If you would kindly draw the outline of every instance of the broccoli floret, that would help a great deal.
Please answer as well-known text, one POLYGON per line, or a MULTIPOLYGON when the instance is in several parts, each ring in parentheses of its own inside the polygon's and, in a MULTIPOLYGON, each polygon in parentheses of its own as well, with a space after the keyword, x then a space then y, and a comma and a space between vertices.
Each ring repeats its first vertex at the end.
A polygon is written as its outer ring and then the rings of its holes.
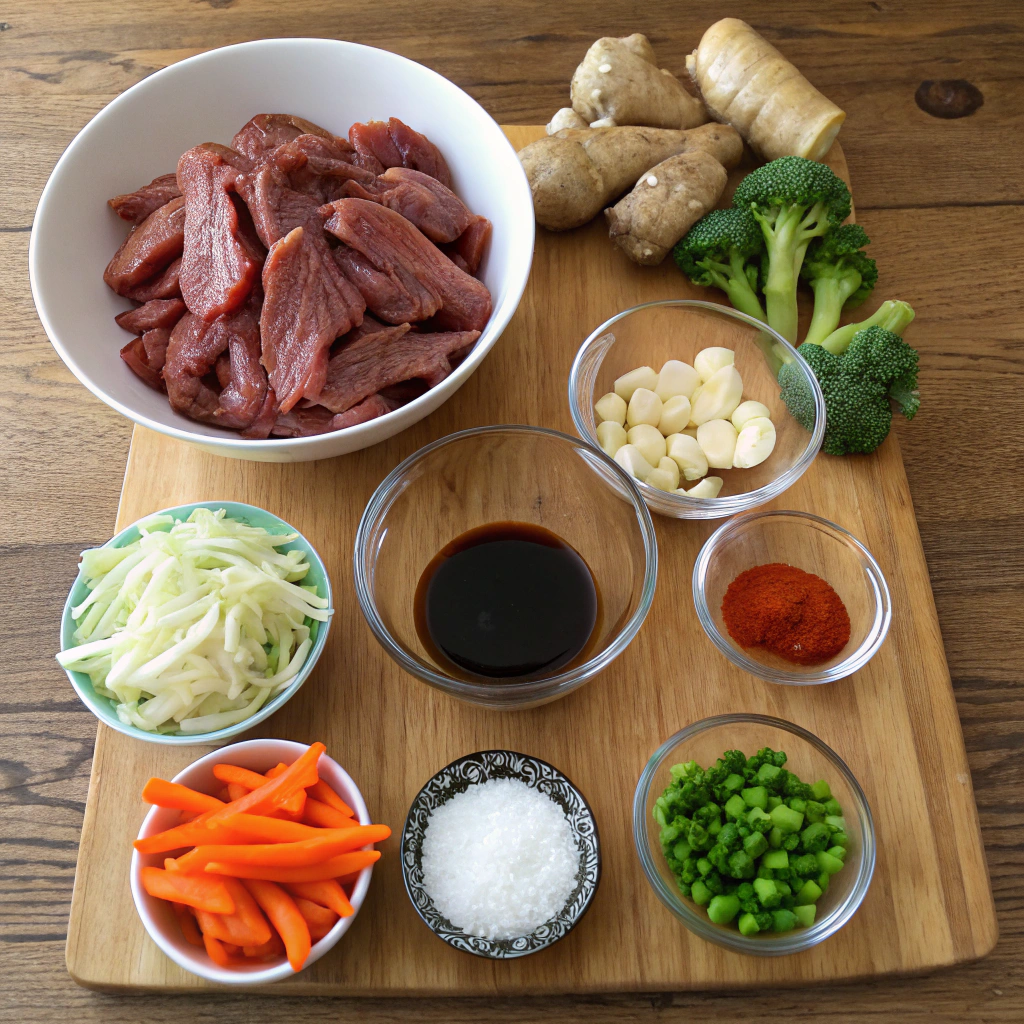
POLYGON ((898 335, 881 327, 873 326, 857 333, 843 356, 844 367, 847 371, 873 381, 886 388, 888 397, 896 401, 907 420, 912 419, 920 407, 920 398, 917 389, 918 363, 918 352, 898 335))
MULTIPOLYGON (((826 426, 822 451, 835 455, 872 452, 883 442, 890 430, 892 415, 890 399, 894 399, 908 418, 912 418, 921 404, 917 390, 917 352, 898 335, 875 325, 857 333, 844 355, 837 356, 824 347, 804 343, 798 350, 818 380, 826 405, 826 426)), ((809 431, 813 426, 814 406, 811 392, 795 363, 783 364, 779 372, 781 396, 791 414, 809 431)))
POLYGON ((876 262, 861 251, 870 241, 863 228, 855 223, 832 228, 825 236, 810 242, 800 275, 810 286, 814 294, 813 316, 804 341, 813 344, 821 344, 838 326, 842 310, 852 308, 864 302, 873 290, 877 279, 876 262))
POLYGON ((861 331, 873 326, 878 326, 901 336, 914 318, 915 314, 911 306, 905 302, 898 300, 887 300, 867 319, 861 322, 840 327, 821 342, 822 346, 837 356, 844 353, 855 335, 861 331))
POLYGON ((717 837, 717 844, 725 847, 730 851, 737 849, 742 845, 743 840, 739 833, 737 825, 733 822, 728 822, 722 828, 717 837))
POLYGON ((674 247, 673 256, 679 269, 695 284, 706 287, 714 286, 724 291, 735 308, 763 321, 765 313, 757 294, 758 274, 757 264, 766 244, 758 222, 747 209, 713 210, 700 219, 674 247))
POLYGON ((761 226, 768 258, 768 270, 764 286, 768 323, 791 343, 796 341, 798 324, 797 283, 807 248, 812 239, 825 235, 829 229, 840 225, 850 213, 851 201, 848 187, 827 165, 800 157, 788 156, 770 162, 755 170, 740 183, 733 200, 735 208, 750 211, 761 226))

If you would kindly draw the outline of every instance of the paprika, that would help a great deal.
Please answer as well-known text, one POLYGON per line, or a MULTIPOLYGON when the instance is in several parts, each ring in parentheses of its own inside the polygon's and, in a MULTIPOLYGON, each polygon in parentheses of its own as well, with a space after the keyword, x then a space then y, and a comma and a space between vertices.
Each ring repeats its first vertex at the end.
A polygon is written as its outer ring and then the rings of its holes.
POLYGON ((840 652, 851 639, 850 617, 842 601, 830 584, 820 577, 793 566, 781 563, 770 563, 751 568, 739 574, 728 587, 722 603, 722 613, 729 635, 743 648, 761 647, 795 664, 814 665, 827 661, 840 652))

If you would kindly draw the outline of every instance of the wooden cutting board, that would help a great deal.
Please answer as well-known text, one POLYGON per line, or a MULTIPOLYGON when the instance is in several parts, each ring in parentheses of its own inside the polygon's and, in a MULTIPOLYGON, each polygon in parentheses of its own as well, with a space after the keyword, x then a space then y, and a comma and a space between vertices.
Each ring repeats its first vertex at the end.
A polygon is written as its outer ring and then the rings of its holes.
MULTIPOLYGON (((603 319, 639 302, 672 297, 708 297, 667 264, 654 270, 635 267, 609 243, 601 222, 568 234, 539 233, 531 278, 518 312, 484 365, 450 401, 422 423, 374 448, 325 462, 278 465, 225 460, 140 428, 135 429, 118 516, 118 529, 157 509, 192 501, 228 498, 265 507, 293 524, 318 548, 332 577, 337 611, 325 652, 309 680, 291 703, 248 735, 323 741, 361 788, 374 818, 393 827, 360 915, 339 946, 301 975, 262 991, 316 995, 469 995, 698 989, 807 983, 931 969, 983 956, 996 944, 997 927, 965 751, 908 484, 895 435, 870 458, 821 457, 775 506, 817 512, 850 530, 873 551, 891 587, 894 617, 888 639, 869 666, 830 687, 772 687, 733 668, 702 633, 693 605, 689 582, 695 555, 715 525, 655 518, 660 556, 658 588, 650 616, 634 643, 604 674, 559 702, 530 711, 499 713, 463 704, 404 674, 379 647, 357 607, 352 585, 351 550, 362 509, 385 474, 421 445, 454 431, 486 423, 521 422, 573 431, 566 400, 567 375, 578 345, 603 319), (807 953, 757 960, 728 952, 694 937, 659 903, 642 874, 630 831, 635 782, 653 749, 680 727, 709 715, 743 711, 776 715, 811 729, 845 759, 867 793, 877 827, 878 861, 872 886, 859 912, 840 933, 807 953), (397 843, 407 810, 422 784, 441 767, 466 752, 497 747, 531 753, 563 769, 588 797, 600 826, 604 874, 592 909, 567 939, 542 953, 511 962, 490 962, 449 949, 420 922, 402 886, 397 843), (677 660, 686 653, 689 685, 679 683, 677 660)), ((70 974, 78 983, 99 988, 193 990, 213 987, 177 967, 149 940, 134 909, 127 879, 131 845, 146 811, 139 791, 149 775, 173 776, 207 748, 159 747, 99 727, 65 953, 70 974)), ((543 133, 540 128, 507 128, 517 149, 543 133)), ((846 162, 836 146, 829 162, 846 177, 846 162)))

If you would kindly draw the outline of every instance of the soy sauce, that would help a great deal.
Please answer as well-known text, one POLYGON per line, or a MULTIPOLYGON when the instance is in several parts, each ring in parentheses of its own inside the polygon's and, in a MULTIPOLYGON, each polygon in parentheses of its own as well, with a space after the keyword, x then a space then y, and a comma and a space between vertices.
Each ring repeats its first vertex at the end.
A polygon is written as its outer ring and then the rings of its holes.
POLYGON ((586 647, 595 632, 600 607, 599 594, 591 570, 576 550, 556 534, 540 526, 517 522, 499 522, 472 529, 449 543, 430 561, 419 580, 414 601, 414 616, 418 637, 440 666, 456 674, 493 680, 543 676, 569 665, 586 647))

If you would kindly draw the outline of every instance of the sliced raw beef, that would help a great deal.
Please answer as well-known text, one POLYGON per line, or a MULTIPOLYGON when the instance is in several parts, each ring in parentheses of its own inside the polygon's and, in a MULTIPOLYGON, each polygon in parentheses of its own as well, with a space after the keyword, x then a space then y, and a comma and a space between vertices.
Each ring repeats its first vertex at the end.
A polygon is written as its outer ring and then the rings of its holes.
POLYGON ((469 224, 457 240, 454 247, 456 253, 465 263, 469 273, 475 276, 479 268, 492 232, 491 222, 487 218, 480 216, 473 216, 469 224))
POLYGON ((127 290, 143 283, 165 268, 182 254, 183 248, 185 213, 185 199, 178 196, 151 214, 137 227, 133 228, 104 271, 104 281, 116 292, 125 296, 127 290))
POLYGON ((268 388, 264 401, 254 421, 241 432, 241 436, 248 439, 264 439, 268 438, 279 414, 279 408, 273 388, 268 388))
POLYGON ((338 144, 338 140, 329 140, 315 135, 302 135, 278 148, 269 157, 284 174, 290 187, 311 197, 319 204, 327 203, 345 195, 344 187, 350 181, 373 185, 374 174, 351 163, 351 149, 344 149, 338 144))
POLYGON ((117 324, 131 333, 140 334, 155 328, 172 328, 186 311, 185 303, 179 298, 152 300, 137 308, 123 312, 115 317, 117 324))
POLYGON ((333 251, 334 258, 364 299, 368 308, 377 316, 391 324, 399 324, 422 321, 436 313, 440 307, 440 296, 400 265, 391 272, 377 270, 373 264, 353 248, 343 245, 333 251))
POLYGON ((180 285, 183 298, 190 311, 208 321, 231 314, 245 302, 260 275, 264 252, 256 236, 248 212, 234 194, 239 170, 225 159, 224 148, 201 144, 183 154, 178 163, 178 178, 185 200, 184 248, 180 276, 180 285))
POLYGON ((156 299, 181 298, 180 277, 181 257, 170 264, 163 270, 143 283, 130 288, 126 288, 120 293, 126 298, 143 303, 156 299))
POLYGON ((377 174, 388 168, 400 166, 420 171, 433 177, 450 189, 452 184, 449 168, 437 147, 423 135, 415 131, 393 116, 387 122, 379 121, 353 124, 349 131, 349 139, 356 151, 356 162, 377 174))
POLYGON ((294 410, 279 415, 272 429, 274 436, 291 437, 311 436, 343 429, 376 418, 394 409, 393 404, 380 395, 373 395, 343 413, 334 414, 320 406, 294 410))
MULTIPOLYGON (((460 269, 404 217, 390 209, 362 199, 346 198, 323 208, 330 215, 325 227, 364 259, 377 273, 378 280, 387 279, 391 288, 407 294, 419 305, 418 295, 425 291, 437 301, 435 324, 443 330, 483 330, 491 313, 491 296, 485 285, 460 269)), ((381 305, 379 291, 370 287, 371 275, 365 273, 352 277, 371 311, 385 319, 396 322, 381 305)), ((347 270, 350 259, 341 257, 347 270)), ((427 314, 410 319, 424 319, 427 314)))
POLYGON ((116 196, 108 201, 108 205, 123 219, 138 224, 162 206, 181 195, 175 173, 169 173, 158 177, 148 184, 131 193, 116 196))
POLYGON ((163 373, 171 405, 177 410, 198 421, 238 429, 249 427, 262 410, 267 393, 267 381, 260 365, 259 295, 257 290, 241 310, 230 316, 207 321, 192 313, 187 313, 172 330, 163 373), (219 357, 225 353, 229 354, 230 381, 219 395, 205 378, 216 368, 219 357))
POLYGON ((121 349, 120 354, 125 363, 148 385, 154 389, 162 392, 166 390, 161 371, 165 363, 166 354, 171 332, 166 328, 157 328, 147 331, 143 336, 135 338, 121 349))
POLYGON ((458 197, 438 180, 422 172, 402 167, 391 167, 366 187, 354 181, 345 183, 344 192, 348 196, 376 201, 401 214, 435 243, 453 242, 463 234, 473 220, 473 216, 458 197))
POLYGON ((342 347, 329 361, 326 381, 317 403, 336 413, 344 412, 383 388, 411 379, 422 379, 432 388, 452 372, 448 357, 474 343, 480 335, 477 331, 452 333, 422 334, 410 332, 408 324, 354 332, 357 336, 342 347))
POLYGON ((359 292, 344 276, 329 247, 317 216, 316 222, 296 227, 270 247, 263 273, 264 302, 260 322, 263 346, 263 362, 283 412, 288 412, 301 398, 316 399, 323 387, 327 370, 328 351, 333 341, 361 321, 365 306, 359 292))
POLYGON ((314 135, 336 143, 351 153, 353 148, 344 140, 340 140, 325 129, 301 117, 287 114, 258 114, 243 126, 232 140, 232 148, 242 154, 255 164, 260 163, 272 151, 304 134, 314 135))

